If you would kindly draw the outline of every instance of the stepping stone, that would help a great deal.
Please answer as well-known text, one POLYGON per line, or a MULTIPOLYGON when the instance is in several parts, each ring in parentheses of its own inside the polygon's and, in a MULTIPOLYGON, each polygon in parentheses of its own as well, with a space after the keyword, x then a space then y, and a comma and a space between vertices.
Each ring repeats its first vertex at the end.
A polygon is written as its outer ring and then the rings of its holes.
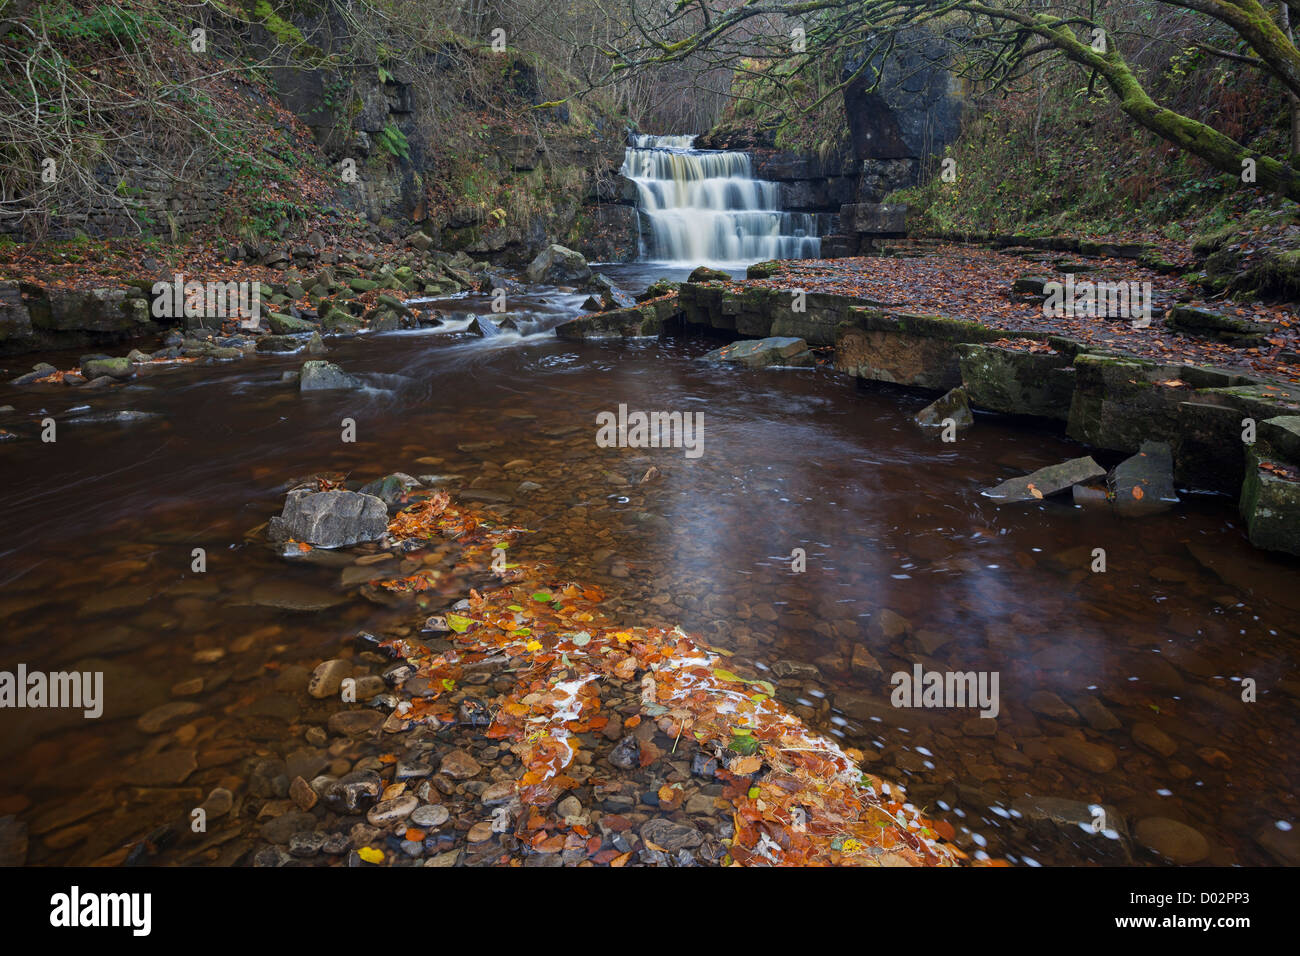
POLYGON ((1036 500, 1069 490, 1076 484, 1085 483, 1105 476, 1106 472, 1089 455, 1040 469, 1028 475, 1008 480, 982 493, 986 497, 1009 502, 1036 500))
POLYGON ((1125 516, 1140 516, 1165 511, 1179 502, 1172 475, 1173 462, 1169 444, 1162 442, 1144 441, 1137 454, 1127 459, 1115 468, 1107 482, 1115 512, 1125 516))

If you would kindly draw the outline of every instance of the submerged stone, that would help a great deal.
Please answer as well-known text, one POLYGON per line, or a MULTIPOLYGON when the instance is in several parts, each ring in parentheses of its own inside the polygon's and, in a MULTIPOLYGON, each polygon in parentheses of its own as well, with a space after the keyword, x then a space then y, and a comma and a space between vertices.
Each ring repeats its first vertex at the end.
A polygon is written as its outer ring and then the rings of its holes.
POLYGON ((951 390, 923 409, 914 418, 918 425, 928 428, 945 428, 949 419, 953 422, 958 430, 964 430, 974 424, 974 418, 970 408, 966 391, 960 387, 951 390))
POLYGON ((1163 442, 1144 441, 1137 454, 1127 459, 1116 467, 1111 474, 1108 483, 1114 510, 1119 514, 1132 517, 1162 512, 1179 502, 1173 479, 1173 461, 1170 446, 1163 442))

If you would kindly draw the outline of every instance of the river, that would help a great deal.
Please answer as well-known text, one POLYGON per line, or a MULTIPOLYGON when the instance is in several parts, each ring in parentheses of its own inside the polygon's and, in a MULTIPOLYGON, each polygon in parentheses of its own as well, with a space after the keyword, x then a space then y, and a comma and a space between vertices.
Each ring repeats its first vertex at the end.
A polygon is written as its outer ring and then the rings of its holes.
MULTIPOLYGON (((917 804, 956 827, 961 845, 1020 863, 1152 862, 1120 836, 1142 818, 1176 818, 1205 836, 1211 863, 1267 864, 1265 845, 1286 837, 1296 816, 1296 704, 1277 685, 1292 674, 1295 565, 1251 550, 1227 499, 1191 496, 1170 513, 1130 522, 1052 501, 999 508, 978 492, 1003 478, 1086 452, 1054 431, 987 416, 951 445, 922 434, 910 420, 927 399, 899 389, 859 389, 827 369, 742 371, 692 361, 717 343, 698 339, 574 344, 546 331, 577 308, 582 296, 541 288, 511 303, 534 314, 538 333, 482 339, 442 329, 331 340, 328 358, 366 381, 364 390, 303 395, 280 380, 303 356, 261 355, 231 364, 151 370, 124 388, 99 393, 0 386, 0 403, 60 422, 56 442, 14 441, 0 446, 5 527, 0 572, 6 668, 103 670, 108 702, 97 721, 66 711, 8 711, 0 715, 0 811, 30 821, 30 863, 92 863, 177 817, 216 785, 238 785, 248 759, 302 749, 306 674, 359 631, 404 627, 402 613, 359 597, 328 553, 291 562, 246 533, 278 512, 287 481, 322 471, 368 480, 395 471, 429 477, 531 529, 519 552, 607 590, 610 612, 631 621, 671 624, 783 674, 783 693, 807 720, 864 752, 871 771, 904 783, 917 804), (889 674, 925 670, 998 672, 1001 708, 994 723, 967 709, 889 708, 889 674), (619 408, 704 414, 703 454, 597 447, 596 415, 619 408), (170 699, 192 703, 171 733, 145 733, 136 718, 170 699), (328 609, 292 611, 296 592, 337 595, 328 609), (1066 760, 1054 741, 1086 737, 1115 758, 1085 749, 1066 760), (126 409, 148 415, 131 422, 76 421, 126 409), (868 647, 883 672, 853 662, 854 646, 868 647), (176 746, 194 752, 194 767, 168 761, 176 746), (1258 701, 1242 702, 1242 677, 1256 680, 1258 701), (341 440, 343 418, 355 420, 356 442, 341 440), (206 572, 192 571, 194 548, 205 548, 206 572), (1094 548, 1105 549, 1105 573, 1092 571, 1094 548)), ((630 290, 685 271, 641 263, 599 269, 630 290)), ((469 294, 437 305, 486 313, 489 297, 469 294)), ((216 846, 166 859, 178 863, 224 862, 216 846)), ((39 356, 67 368, 77 356, 39 356)))

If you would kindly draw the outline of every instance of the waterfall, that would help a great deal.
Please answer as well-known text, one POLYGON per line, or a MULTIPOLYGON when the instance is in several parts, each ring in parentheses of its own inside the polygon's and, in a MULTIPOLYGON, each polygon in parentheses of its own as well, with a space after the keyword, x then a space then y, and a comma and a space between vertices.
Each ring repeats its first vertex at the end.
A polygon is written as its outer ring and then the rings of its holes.
POLYGON ((820 251, 815 214, 782 212, 778 183, 755 179, 749 153, 694 149, 694 136, 659 136, 634 134, 626 151, 621 174, 636 185, 641 228, 641 258, 687 265, 733 266, 767 260, 817 257, 820 251))

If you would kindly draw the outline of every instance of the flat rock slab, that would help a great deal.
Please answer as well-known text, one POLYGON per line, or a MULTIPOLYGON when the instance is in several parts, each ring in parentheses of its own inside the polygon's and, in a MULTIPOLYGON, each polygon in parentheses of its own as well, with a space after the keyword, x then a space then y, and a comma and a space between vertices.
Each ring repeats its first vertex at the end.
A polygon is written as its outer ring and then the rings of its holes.
POLYGON ((1108 483, 1115 512, 1127 516, 1139 516, 1165 511, 1179 502, 1173 479, 1173 461, 1169 444, 1162 442, 1144 441, 1137 454, 1127 459, 1115 468, 1108 483))
POLYGON ((1104 477, 1107 473, 1089 455, 1040 469, 1028 475, 1008 480, 982 493, 987 497, 1010 502, 1036 500, 1069 490, 1076 484, 1085 483, 1104 477))
POLYGON ((739 341, 715 350, 702 357, 702 361, 737 364, 753 368, 781 365, 797 365, 806 366, 812 364, 812 356, 804 339, 793 337, 770 337, 762 339, 739 341))

